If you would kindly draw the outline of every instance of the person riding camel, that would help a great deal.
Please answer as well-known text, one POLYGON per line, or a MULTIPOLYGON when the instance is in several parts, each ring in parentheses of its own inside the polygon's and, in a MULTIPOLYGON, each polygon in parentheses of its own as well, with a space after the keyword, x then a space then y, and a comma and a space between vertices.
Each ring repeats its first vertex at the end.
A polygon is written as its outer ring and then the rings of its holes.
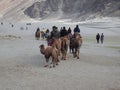
POLYGON ((79 34, 80 32, 80 30, 78 25, 76 25, 76 27, 74 29, 74 33, 78 32, 79 34))
POLYGON ((50 46, 49 42, 50 38, 50 33, 49 29, 47 29, 45 35, 47 42, 48 46, 50 46))
POLYGON ((58 49, 58 55, 60 55, 61 46, 60 33, 58 30, 59 29, 55 26, 52 27, 52 28, 49 44, 50 42, 50 46, 55 45, 56 49, 58 49))
POLYGON ((52 29, 50 36, 51 40, 50 41, 50 45, 55 41, 53 40, 59 39, 60 35, 60 34, 57 27, 55 26, 53 26, 52 29))
POLYGON ((75 25, 77 26, 74 28, 74 37, 77 35, 75 34, 79 34, 81 38, 80 31, 79 25, 75 25))
POLYGON ((62 56, 61 60, 66 60, 68 48, 69 43, 68 36, 68 32, 64 26, 63 28, 60 32, 61 42, 61 55, 62 53, 61 57, 62 56))
POLYGON ((68 29, 68 38, 71 39, 72 37, 72 31, 70 27, 68 29))
POLYGON ((68 34, 72 33, 72 31, 70 27, 68 29, 68 34))
POLYGON ((72 31, 70 27, 68 29, 68 33, 69 45, 69 51, 71 54, 72 49, 72 45, 71 47, 72 43, 72 38, 73 40, 72 35, 72 31))
POLYGON ((38 41, 40 38, 40 29, 38 27, 35 33, 35 37, 38 41))
POLYGON ((60 37, 62 38, 63 37, 67 37, 68 33, 68 32, 64 26, 63 28, 60 32, 60 37))

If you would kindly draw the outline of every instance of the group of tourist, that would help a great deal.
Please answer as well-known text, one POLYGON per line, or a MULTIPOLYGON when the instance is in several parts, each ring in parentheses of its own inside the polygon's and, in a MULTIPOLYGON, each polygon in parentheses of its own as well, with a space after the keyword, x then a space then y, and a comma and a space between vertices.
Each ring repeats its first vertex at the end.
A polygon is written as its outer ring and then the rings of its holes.
MULTIPOLYGON (((65 25, 63 28, 62 26, 60 30, 58 30, 58 27, 54 26, 53 25, 51 32, 49 29, 45 30, 46 29, 39 30, 41 29, 37 28, 35 36, 37 39, 40 38, 40 35, 37 35, 38 33, 41 34, 41 38, 44 39, 45 37, 49 46, 53 41, 54 38, 57 39, 61 38, 68 35, 68 34, 72 34, 72 31, 70 27, 67 29, 66 29, 65 25)), ((77 24, 73 31, 75 35, 75 33, 80 33, 80 29, 78 25, 77 24)))

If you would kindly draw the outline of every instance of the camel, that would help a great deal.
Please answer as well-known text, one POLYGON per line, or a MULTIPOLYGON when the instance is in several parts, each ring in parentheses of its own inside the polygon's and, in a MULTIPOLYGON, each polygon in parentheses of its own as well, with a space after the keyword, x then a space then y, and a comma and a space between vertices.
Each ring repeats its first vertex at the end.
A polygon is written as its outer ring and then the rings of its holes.
POLYGON ((71 44, 73 56, 75 58, 76 56, 78 60, 79 58, 80 51, 79 50, 82 44, 83 43, 82 38, 80 34, 75 34, 75 37, 71 39, 72 44, 71 42, 71 44))
POLYGON ((61 38, 61 50, 62 58, 60 59, 65 60, 66 60, 67 53, 69 44, 69 41, 67 36, 65 36, 61 38))
POLYGON ((57 48, 58 50, 58 54, 60 57, 61 45, 61 39, 57 39, 53 38, 52 41, 51 46, 53 46, 57 48))
POLYGON ((40 30, 38 28, 35 34, 36 39, 39 40, 40 38, 40 30))
POLYGON ((72 45, 71 47, 72 43, 71 40, 72 42, 72 33, 70 33, 68 34, 69 46, 69 51, 71 54, 72 49, 72 45))
MULTIPOLYGON (((43 45, 40 45, 39 49, 40 47, 40 51, 44 56, 46 60, 46 65, 43 67, 48 67, 49 65, 48 66, 49 58, 52 57, 52 61, 51 64, 53 64, 53 67, 55 67, 55 65, 58 65, 58 60, 59 62, 58 55, 58 51, 54 45, 52 46, 48 46, 45 48, 46 47, 42 44, 43 45)), ((52 67, 51 65, 50 68, 51 67, 52 67)))

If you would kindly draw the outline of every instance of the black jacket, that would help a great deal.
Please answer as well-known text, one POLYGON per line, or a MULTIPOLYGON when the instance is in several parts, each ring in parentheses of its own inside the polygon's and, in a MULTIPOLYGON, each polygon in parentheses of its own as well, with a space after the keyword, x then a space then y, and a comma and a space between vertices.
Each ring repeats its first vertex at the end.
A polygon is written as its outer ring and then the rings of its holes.
POLYGON ((60 36, 63 37, 65 36, 68 35, 68 31, 64 29, 62 31, 61 29, 60 36))

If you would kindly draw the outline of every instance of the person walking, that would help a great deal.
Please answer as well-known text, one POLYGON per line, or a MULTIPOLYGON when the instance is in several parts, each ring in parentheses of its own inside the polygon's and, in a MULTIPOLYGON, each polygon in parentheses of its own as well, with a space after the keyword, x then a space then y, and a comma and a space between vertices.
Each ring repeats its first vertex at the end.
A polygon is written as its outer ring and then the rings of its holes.
POLYGON ((104 38, 104 36, 102 32, 100 39, 102 44, 103 44, 104 38))
POLYGON ((98 32, 96 36, 97 43, 99 43, 100 38, 100 34, 98 32))

